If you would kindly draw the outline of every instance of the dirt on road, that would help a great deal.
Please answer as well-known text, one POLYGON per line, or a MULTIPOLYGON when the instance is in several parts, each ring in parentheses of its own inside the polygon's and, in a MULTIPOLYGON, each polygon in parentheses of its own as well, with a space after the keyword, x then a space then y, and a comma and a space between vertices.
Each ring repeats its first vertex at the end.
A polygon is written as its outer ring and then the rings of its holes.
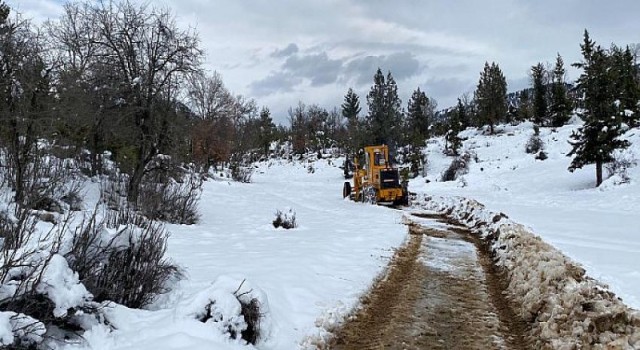
POLYGON ((371 291, 362 301, 362 306, 341 329, 336 332, 332 349, 479 349, 505 349, 516 350, 532 348, 526 337, 527 324, 513 314, 508 300, 504 296, 505 282, 498 270, 492 264, 488 251, 477 238, 463 228, 436 222, 436 218, 421 217, 408 227, 411 234, 407 244, 397 251, 384 278, 377 282, 371 291))

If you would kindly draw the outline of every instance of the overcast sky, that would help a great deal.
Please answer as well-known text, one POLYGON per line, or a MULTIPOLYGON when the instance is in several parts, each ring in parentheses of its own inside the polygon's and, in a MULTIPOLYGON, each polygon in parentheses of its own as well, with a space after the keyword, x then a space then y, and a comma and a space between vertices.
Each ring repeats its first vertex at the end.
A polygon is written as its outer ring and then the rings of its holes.
MULTIPOLYGON (((419 87, 438 102, 439 108, 454 105, 457 97, 465 93, 472 94, 485 61, 494 61, 499 64, 508 80, 510 92, 529 85, 528 70, 537 62, 554 62, 558 52, 564 57, 566 66, 580 59, 580 45, 585 27, 598 43, 607 47, 613 42, 622 45, 640 42, 640 1, 636 0, 484 0, 430 0, 246 0, 161 0, 148 3, 167 5, 174 11, 181 26, 192 26, 197 29, 207 56, 206 67, 222 74, 226 86, 235 93, 244 95, 271 109, 277 121, 286 122, 286 110, 301 101, 307 104, 318 104, 328 108, 340 105, 348 88, 352 87, 360 95, 362 105, 366 106, 366 95, 372 83, 372 77, 378 67, 391 72, 397 82, 404 107, 413 89, 419 87)), ((9 5, 23 14, 39 22, 49 17, 57 17, 65 0, 5 0, 9 5)), ((574 80, 578 72, 570 68, 568 78, 574 80)))

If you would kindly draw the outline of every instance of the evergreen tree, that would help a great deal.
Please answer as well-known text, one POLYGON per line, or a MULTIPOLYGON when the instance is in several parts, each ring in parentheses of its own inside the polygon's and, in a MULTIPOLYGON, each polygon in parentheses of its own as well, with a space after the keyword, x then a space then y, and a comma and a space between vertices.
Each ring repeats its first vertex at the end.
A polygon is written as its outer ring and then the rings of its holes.
POLYGON ((341 106, 342 111, 342 115, 347 121, 347 135, 348 139, 347 144, 351 151, 354 151, 363 146, 362 141, 363 138, 360 133, 362 132, 359 118, 359 114, 361 111, 360 103, 358 95, 350 88, 349 88, 344 98, 344 102, 341 106))
POLYGON ((346 95, 345 95, 343 104, 341 105, 342 109, 342 113, 343 117, 349 121, 357 119, 361 110, 359 99, 358 95, 354 92, 352 88, 349 88, 346 95))
POLYGON ((546 71, 542 63, 538 63, 531 68, 531 73, 533 89, 533 122, 540 126, 544 126, 547 115, 547 94, 545 80, 546 71))
POLYGON ((520 92, 518 96, 517 121, 521 121, 532 120, 532 107, 530 95, 529 90, 525 89, 520 92))
POLYGON ((446 146, 446 150, 447 154, 457 156, 459 155, 459 150, 462 145, 462 139, 458 136, 459 132, 463 130, 464 126, 464 121, 467 117, 467 113, 465 105, 464 105, 459 97, 458 103, 455 109, 450 114, 449 125, 449 129, 445 136, 446 146))
POLYGON ((430 134, 429 130, 436 106, 434 101, 426 96, 425 92, 418 88, 413 93, 408 103, 407 110, 407 131, 409 143, 415 146, 423 146, 426 139, 430 138, 430 134))
POLYGON ((611 71, 614 84, 614 92, 617 103, 618 112, 625 123, 632 125, 636 125, 639 119, 638 110, 639 112, 638 102, 640 99, 640 86, 638 80, 638 69, 634 62, 634 57, 628 46, 624 50, 614 45, 611 49, 611 71))
POLYGON ((567 92, 565 81, 565 72, 564 63, 562 57, 558 53, 555 66, 553 73, 553 79, 551 91, 551 104, 549 110, 551 126, 555 127, 559 127, 564 125, 569 120, 572 107, 572 105, 567 92))
POLYGON ((577 68, 581 68, 583 72, 577 81, 578 87, 584 91, 584 108, 581 116, 584 121, 584 125, 571 135, 573 149, 568 155, 574 157, 568 169, 572 171, 585 165, 596 163, 596 187, 602 183, 602 169, 604 163, 613 161, 613 150, 629 147, 629 141, 618 139, 625 130, 622 125, 622 119, 617 112, 613 77, 610 67, 611 59, 603 49, 590 39, 587 31, 585 29, 584 41, 581 47, 584 61, 574 64, 577 68))
POLYGON ((389 140, 385 144, 396 146, 400 142, 403 122, 403 112, 401 109, 401 99, 399 98, 397 85, 390 71, 387 74, 386 90, 385 97, 385 114, 389 121, 388 136, 381 138, 382 141, 389 140))
POLYGON ((480 76, 479 82, 475 94, 478 117, 481 124, 488 124, 490 128, 490 133, 494 135, 494 125, 500 122, 507 112, 507 85, 505 77, 499 67, 495 62, 490 65, 486 62, 483 71, 480 76))
POLYGON ((398 96, 397 90, 397 86, 390 72, 388 73, 386 81, 384 75, 379 67, 374 77, 374 83, 367 97, 367 101, 369 109, 368 120, 369 131, 371 133, 369 142, 376 144, 380 144, 395 145, 399 140, 400 123, 402 115, 400 108, 401 101, 398 96))
POLYGON ((270 110, 266 107, 263 107, 260 113, 259 118, 259 142, 262 147, 265 156, 268 156, 269 152, 269 147, 271 142, 275 140, 276 127, 271 116, 270 110))

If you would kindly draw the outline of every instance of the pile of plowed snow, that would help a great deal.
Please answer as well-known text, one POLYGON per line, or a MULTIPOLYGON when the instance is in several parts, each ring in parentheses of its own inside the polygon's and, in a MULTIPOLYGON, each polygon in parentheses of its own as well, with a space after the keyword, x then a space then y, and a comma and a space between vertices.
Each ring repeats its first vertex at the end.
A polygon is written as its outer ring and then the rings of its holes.
POLYGON ((446 198, 424 196, 415 201, 416 206, 447 215, 451 219, 470 228, 481 235, 493 254, 495 263, 505 271, 508 281, 508 296, 517 307, 515 311, 532 325, 530 337, 535 341, 537 349, 640 349, 640 313, 628 307, 602 284, 586 275, 584 269, 525 227, 510 220, 502 213, 491 212, 474 200, 450 197, 446 198))

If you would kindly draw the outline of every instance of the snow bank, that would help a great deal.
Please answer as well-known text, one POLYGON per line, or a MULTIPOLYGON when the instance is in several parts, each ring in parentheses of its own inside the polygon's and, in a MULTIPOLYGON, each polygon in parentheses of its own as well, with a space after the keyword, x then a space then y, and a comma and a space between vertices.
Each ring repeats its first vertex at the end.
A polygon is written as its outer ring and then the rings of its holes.
POLYGON ((265 293, 245 280, 235 279, 228 276, 220 276, 208 288, 185 301, 177 308, 184 316, 194 318, 211 326, 218 332, 241 344, 246 343, 242 338, 243 333, 247 331, 256 332, 257 344, 269 338, 271 331, 271 318, 268 301, 265 293), (245 315, 252 304, 256 308, 258 319, 252 321, 247 319, 249 315, 245 315))
POLYGON ((69 309, 85 305, 92 300, 93 296, 88 292, 84 285, 80 283, 78 274, 70 269, 65 258, 58 254, 54 254, 50 259, 42 274, 42 280, 36 287, 36 291, 40 294, 44 295, 54 303, 55 307, 53 311, 53 315, 58 318, 66 316, 69 309))
POLYGON ((586 275, 585 270, 525 227, 510 220, 504 214, 492 212, 476 201, 457 197, 431 197, 425 195, 413 203, 419 206, 444 214, 449 218, 470 228, 481 236, 494 254, 495 263, 505 271, 509 280, 508 292, 518 314, 532 324, 531 337, 536 340, 536 348, 549 349, 640 349, 640 313, 628 307, 602 284, 586 275))

